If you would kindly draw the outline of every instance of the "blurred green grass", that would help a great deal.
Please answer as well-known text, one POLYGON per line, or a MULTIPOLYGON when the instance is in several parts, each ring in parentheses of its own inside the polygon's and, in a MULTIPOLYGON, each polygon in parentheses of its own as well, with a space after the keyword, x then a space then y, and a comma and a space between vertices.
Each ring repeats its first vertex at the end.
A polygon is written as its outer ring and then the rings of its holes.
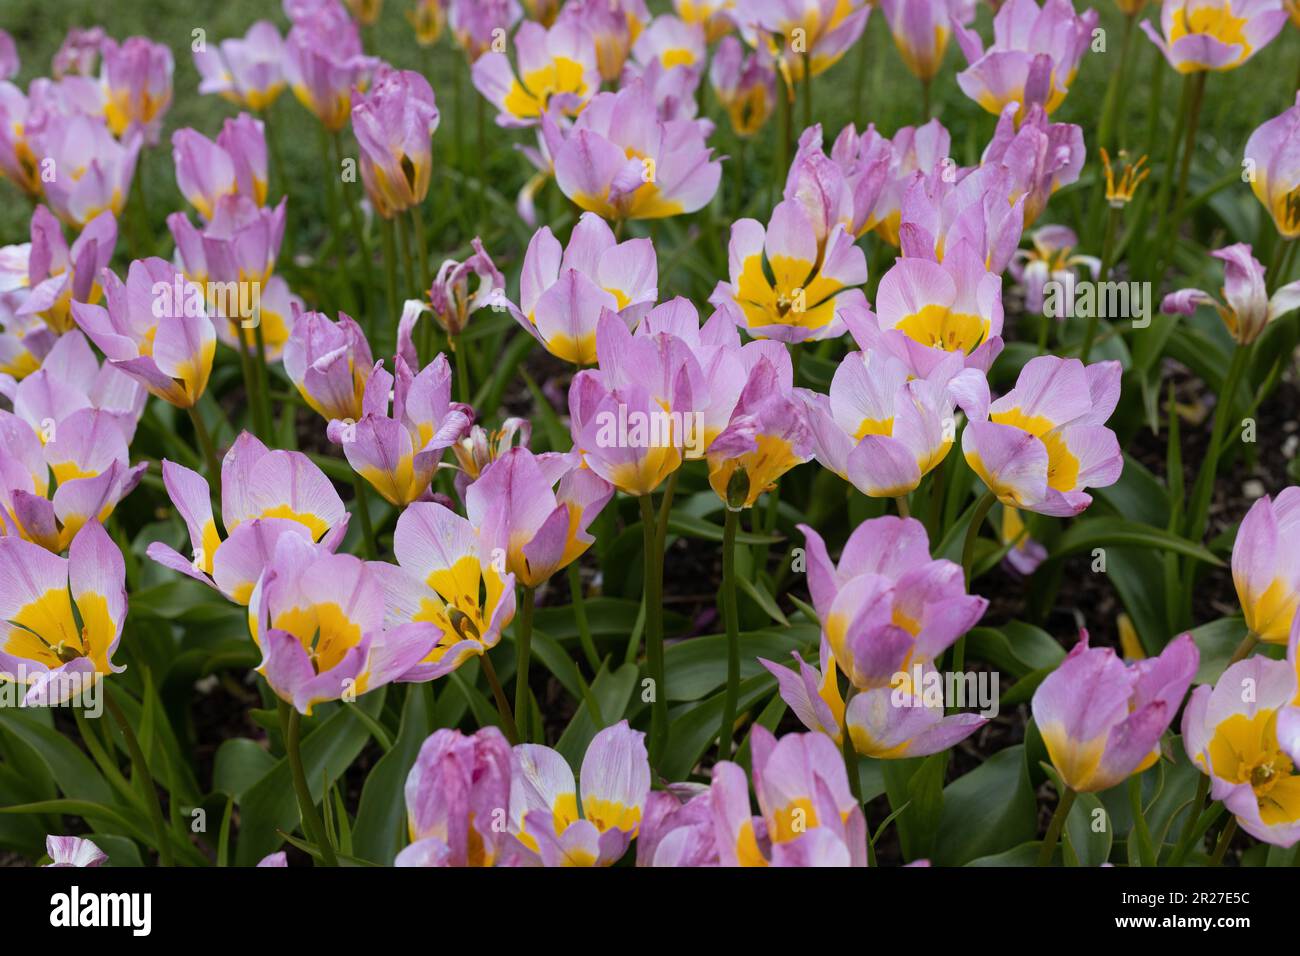
MULTIPOLYGON (((198 76, 189 50, 196 30, 203 30, 209 43, 243 33, 255 19, 268 18, 283 30, 289 25, 276 0, 236 0, 199 4, 183 0, 6 0, 0 24, 14 35, 23 63, 17 83, 48 73, 50 60, 69 27, 102 24, 117 38, 141 33, 170 46, 176 59, 175 92, 160 145, 142 159, 155 251, 164 254, 172 247, 163 222, 167 213, 186 207, 175 187, 168 141, 173 130, 187 125, 213 136, 233 107, 216 97, 197 95, 198 76)), ((532 143, 532 133, 496 129, 488 109, 482 150, 475 136, 480 108, 462 59, 445 37, 432 51, 418 47, 405 16, 407 1, 387 0, 379 23, 366 34, 367 50, 400 67, 423 70, 433 83, 443 118, 434 144, 446 158, 459 125, 465 146, 459 170, 432 188, 430 244, 434 263, 464 248, 477 233, 505 266, 516 265, 531 231, 513 214, 514 197, 533 170, 515 147, 532 143), (460 73, 463 120, 455 122, 455 74, 460 73), (469 203, 481 184, 488 198, 469 203)), ((697 215, 659 223, 633 224, 633 232, 654 235, 670 274, 661 277, 661 293, 705 298, 724 269, 728 222, 744 214, 766 219, 774 194, 777 117, 746 149, 744 184, 736 184, 726 169, 721 200, 697 215), (675 248, 689 241, 698 249, 675 248)), ((1259 122, 1282 111, 1293 102, 1300 33, 1288 25, 1282 36, 1240 70, 1210 76, 1192 183, 1192 194, 1239 164, 1246 139, 1259 122)), ((815 82, 815 115, 831 139, 847 122, 874 123, 887 133, 920 120, 920 89, 895 52, 883 16, 876 12, 868 23, 864 57, 856 49, 815 82)), ((327 224, 321 180, 324 173, 316 121, 286 92, 271 113, 290 178, 292 232, 281 261, 310 252, 322 241, 327 224)), ((1081 183, 1056 197, 1042 221, 1076 223, 1084 214, 1097 164, 1093 143, 1107 83, 1119 60, 1123 19, 1111 1, 1099 2, 1107 52, 1088 54, 1066 102, 1052 119, 1083 125, 1090 158, 1081 183)), ((961 93, 952 77, 965 64, 954 42, 934 87, 934 113, 952 132, 954 157, 964 164, 975 163, 996 122, 961 93)), ((1132 41, 1136 64, 1121 95, 1120 143, 1144 147, 1155 47, 1139 32, 1132 41)), ((1151 185, 1163 175, 1163 159, 1183 79, 1166 72, 1151 185)), ((25 240, 29 209, 7 184, 0 189, 0 243, 25 240)), ((1253 241, 1262 230, 1261 217, 1244 183, 1228 190, 1239 240, 1253 241)), ((544 193, 538 200, 539 219, 561 228, 573 217, 568 204, 544 193)), ((737 143, 723 121, 711 141, 719 153, 735 155, 737 143)), ((982 4, 977 27, 986 39, 991 36, 991 13, 982 4)), ((651 10, 665 13, 671 3, 657 0, 651 10)), ((801 104, 795 104, 796 127, 800 126, 801 104)))

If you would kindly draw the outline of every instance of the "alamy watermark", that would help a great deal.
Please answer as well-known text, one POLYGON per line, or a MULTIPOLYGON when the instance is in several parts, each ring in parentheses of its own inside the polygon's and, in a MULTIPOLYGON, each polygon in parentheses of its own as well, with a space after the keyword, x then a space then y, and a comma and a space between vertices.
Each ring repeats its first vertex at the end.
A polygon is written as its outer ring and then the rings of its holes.
POLYGON ((1150 282, 1131 282, 1078 280, 1073 273, 1066 273, 1063 279, 1054 279, 1044 283, 1043 312, 1046 317, 1061 320, 1068 318, 1102 318, 1110 320, 1132 319, 1132 328, 1141 329, 1150 325, 1154 309, 1154 293, 1150 282))

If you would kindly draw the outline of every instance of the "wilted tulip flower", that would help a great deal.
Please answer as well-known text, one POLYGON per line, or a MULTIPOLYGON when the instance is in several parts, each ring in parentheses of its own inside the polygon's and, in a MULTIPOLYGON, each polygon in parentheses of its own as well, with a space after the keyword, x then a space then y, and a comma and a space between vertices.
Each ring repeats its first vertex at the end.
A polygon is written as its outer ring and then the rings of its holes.
POLYGON ((962 357, 953 354, 942 360, 924 377, 915 377, 905 362, 883 350, 851 352, 836 369, 828 396, 800 390, 799 395, 805 405, 816 457, 823 466, 853 484, 860 492, 873 497, 899 497, 917 489, 923 477, 944 461, 956 437, 955 410, 959 404, 973 420, 986 417, 990 398, 987 382, 981 370, 963 367, 962 357))
POLYGON ((1069 227, 1052 225, 1039 228, 1029 233, 1032 249, 1017 251, 1009 267, 1012 276, 1023 290, 1026 310, 1040 315, 1044 305, 1044 293, 1048 282, 1057 283, 1070 299, 1055 317, 1061 320, 1073 313, 1072 301, 1078 267, 1085 268, 1095 281, 1100 272, 1100 260, 1094 257, 1072 254, 1078 243, 1078 236, 1069 227))
POLYGON ((482 308, 494 307, 504 311, 508 306, 504 296, 505 279, 484 248, 480 239, 476 236, 471 242, 472 254, 462 262, 450 259, 444 261, 434 279, 430 292, 431 310, 439 325, 453 338, 460 335, 466 328, 471 315, 482 308), (474 290, 470 290, 471 275, 475 281, 474 290))
POLYGON ((1109 486, 1119 480, 1124 460, 1115 434, 1104 425, 1119 401, 1121 366, 1116 360, 1085 365, 1078 360, 1047 355, 1033 358, 1024 366, 1014 388, 990 405, 988 421, 970 421, 962 434, 962 448, 969 465, 1004 505, 1061 517, 1075 516, 1092 504, 1085 488, 1109 486))
POLYGON ((254 23, 243 37, 224 40, 212 47, 207 45, 193 54, 195 65, 202 79, 197 90, 202 94, 217 94, 239 106, 259 113, 269 108, 282 93, 286 84, 284 72, 284 42, 274 24, 264 19, 254 23))
POLYGON ((120 144, 103 123, 82 115, 69 116, 59 114, 48 117, 39 135, 39 152, 49 164, 50 175, 41 177, 45 197, 54 213, 67 225, 80 229, 105 210, 120 217, 130 191, 141 142, 139 136, 130 131, 120 144))
POLYGON ((1273 499, 1265 496, 1256 501, 1241 523, 1234 543, 1231 562, 1234 581, 1248 631, 1256 639, 1267 643, 1285 644, 1290 636, 1300 598, 1300 551, 1291 535, 1300 529, 1300 488, 1287 487, 1273 499))
POLYGON ((1199 665, 1199 653, 1190 633, 1173 639, 1159 656, 1127 665, 1109 648, 1089 648, 1086 630, 1061 664, 1041 682, 1032 699, 1033 716, 1053 764, 1065 785, 1076 792, 1096 792, 1108 789, 1153 766, 1160 757, 1160 739, 1176 715, 1199 665))
POLYGON ((319 4, 296 17, 285 41, 284 54, 284 75, 298 101, 319 120, 328 132, 334 133, 343 129, 349 119, 353 89, 364 89, 378 60, 364 54, 356 23, 336 4, 319 4))
POLYGON ((1051 123, 1040 106, 1034 104, 1023 118, 1017 130, 1014 106, 1005 107, 993 136, 982 157, 983 164, 1000 166, 1008 171, 1012 187, 1011 198, 1012 203, 1024 196, 1024 226, 1028 227, 1041 215, 1053 193, 1059 188, 1077 181, 1085 161, 1083 130, 1078 125, 1051 123))
POLYGON ((578 455, 535 455, 523 447, 510 449, 487 467, 465 492, 466 515, 479 532, 482 545, 490 554, 503 554, 506 568, 523 587, 535 588, 579 558, 595 540, 587 529, 614 494, 613 486, 582 465, 578 455))
POLYGON ((376 73, 373 88, 352 106, 352 126, 360 148, 360 168, 363 183, 375 211, 388 220, 425 200, 429 190, 432 168, 431 138, 438 126, 440 116, 431 86, 422 75, 413 71, 400 71, 381 65, 376 73))
POLYGON ((776 75, 771 54, 763 46, 747 54, 740 40, 734 37, 724 37, 715 51, 709 70, 709 77, 715 96, 727 112, 733 131, 741 137, 752 137, 765 125, 776 105, 776 75))
MULTIPOLYGON (((614 93, 599 93, 590 100, 571 130, 559 137, 553 151, 557 183, 563 193, 582 209, 593 211, 611 221, 661 218, 697 211, 711 200, 720 183, 721 165, 707 145, 701 127, 693 120, 658 121, 652 90, 640 79, 614 93)), ((543 128, 556 126, 552 118, 543 115, 543 128)))
POLYGON ((361 560, 349 554, 336 554, 295 534, 285 534, 277 539, 272 557, 260 576, 249 602, 249 628, 264 657, 258 669, 276 695, 308 717, 316 704, 339 699, 350 700, 404 677, 427 654, 441 636, 438 626, 425 622, 395 623, 383 581, 392 566, 361 560))
POLYGON ((406 16, 413 28, 417 43, 424 48, 436 44, 441 37, 446 25, 447 15, 447 0, 414 0, 412 8, 406 11, 406 16))
POLYGON ((603 81, 613 83, 619 80, 633 45, 650 19, 644 0, 567 0, 560 12, 560 19, 571 18, 585 25, 590 31, 594 42, 599 73, 603 81))
POLYGON ((1041 7, 1035 0, 1008 0, 994 16, 994 42, 986 49, 976 31, 954 24, 958 42, 969 64, 957 77, 958 84, 965 94, 989 112, 999 116, 1010 103, 1020 103, 1019 121, 1031 106, 1039 104, 1049 115, 1064 101, 1084 55, 1088 50, 1099 18, 1095 9, 1077 15, 1070 0, 1044 0, 1041 7))
POLYGON ((877 293, 877 314, 861 306, 846 310, 846 322, 861 349, 883 349, 904 360, 912 374, 925 378, 951 355, 961 355, 966 366, 986 373, 1002 349, 1003 313, 1000 276, 987 271, 970 244, 964 240, 949 248, 941 263, 919 258, 900 258, 881 280, 877 293))
POLYGON ((596 361, 596 328, 603 311, 614 311, 632 329, 657 302, 657 262, 652 241, 644 237, 618 242, 609 226, 597 214, 583 213, 565 249, 546 225, 535 233, 526 250, 520 280, 520 307, 507 306, 520 324, 554 356, 577 365, 590 365, 596 361))
POLYGON ((482 656, 499 643, 503 630, 515 616, 515 578, 505 570, 505 555, 496 555, 485 546, 477 529, 467 520, 435 502, 421 501, 412 504, 399 515, 394 536, 394 553, 401 568, 388 567, 384 580, 396 620, 433 623, 442 635, 414 668, 410 679, 429 680, 444 676, 474 657, 482 656))
POLYGON ((101 280, 106 296, 106 307, 73 301, 71 308, 74 321, 114 366, 136 379, 152 394, 180 408, 194 407, 206 388, 214 359, 216 337, 211 319, 193 303, 202 303, 202 291, 162 259, 151 258, 131 262, 125 284, 110 270, 104 269, 101 280))
POLYGON ((137 381, 106 362, 102 366, 81 332, 75 329, 59 337, 43 358, 40 368, 23 378, 8 393, 14 414, 28 423, 46 444, 53 439, 60 424, 74 413, 87 409, 96 409, 115 420, 129 446, 147 399, 147 393, 137 381))
POLYGON ((149 145, 157 144, 163 118, 172 101, 172 77, 174 65, 169 47, 138 36, 129 38, 120 45, 111 38, 105 39, 100 48, 102 62, 100 79, 104 89, 106 122, 112 133, 122 139, 131 131, 138 131, 149 145))
POLYGON ((449 19, 453 36, 471 63, 476 62, 482 55, 490 50, 503 52, 509 33, 522 16, 522 10, 517 0, 450 0, 449 19))
POLYGON ((708 443, 707 457, 710 486, 728 508, 735 510, 752 507, 760 496, 774 488, 778 479, 788 471, 812 457, 814 441, 804 406, 793 394, 793 368, 790 362, 774 363, 762 356, 750 370, 748 379, 726 427, 708 443))
POLYGON ((57 80, 69 75, 88 77, 94 73, 100 58, 100 51, 106 35, 102 27, 93 27, 84 29, 73 27, 68 32, 58 50, 52 59, 52 74, 57 80))
POLYGON ((751 736, 754 788, 761 816, 752 815, 747 777, 741 766, 725 760, 714 765, 710 793, 719 864, 729 867, 810 867, 814 866, 861 867, 867 866, 867 831, 862 809, 850 789, 843 757, 828 737, 820 733, 789 733, 778 740, 765 727, 755 724, 751 736))
POLYGON ((342 312, 337 323, 318 312, 303 312, 295 318, 283 354, 285 372, 309 406, 328 421, 333 419, 356 421, 364 415, 362 403, 367 380, 374 363, 369 344, 357 323, 342 312))
POLYGON ((1148 20, 1142 20, 1141 27, 1174 69, 1181 73, 1231 70, 1243 64, 1278 35, 1288 18, 1280 0, 1164 0, 1161 7, 1160 30, 1156 30, 1148 20))
POLYGON ((395 857, 394 865, 401 867, 490 867, 509 861, 517 843, 504 827, 509 809, 512 749, 499 729, 489 725, 467 736, 454 729, 438 729, 424 742, 405 782, 405 798, 409 836, 412 842, 395 857))
POLYGON ((396 358, 396 377, 377 363, 367 381, 363 397, 363 415, 356 422, 334 419, 327 428, 331 441, 341 444, 350 466, 389 502, 401 507, 425 496, 444 450, 462 437, 472 423, 472 410, 450 401, 451 369, 444 354, 440 354, 416 375, 400 355, 396 358))
POLYGON ((0 612, 7 623, 7 638, 0 650, 0 676, 25 686, 24 705, 53 706, 88 693, 101 677, 123 671, 112 659, 121 637, 127 610, 124 558, 98 521, 91 521, 72 539, 66 559, 15 536, 0 536, 0 576, 7 584, 0 591, 0 612))
POLYGON ((545 112, 576 116, 601 86, 593 37, 577 18, 567 16, 548 29, 533 21, 527 21, 521 25, 513 40, 517 66, 513 69, 507 53, 487 51, 474 62, 472 76, 476 89, 498 109, 497 124, 505 127, 534 126, 545 112))
POLYGON ((0 432, 5 438, 0 457, 0 534, 20 536, 54 553, 62 552, 86 523, 107 519, 117 504, 137 486, 148 464, 130 465, 126 435, 116 413, 87 406, 56 419, 46 418, 37 429, 14 413, 0 411, 0 432))
POLYGON ((872 6, 868 0, 737 0, 733 16, 747 39, 758 32, 777 57, 783 72, 791 82, 801 82, 805 76, 805 62, 812 76, 819 75, 839 61, 863 34, 872 6))
POLYGON ((527 448, 531 435, 531 424, 525 419, 513 417, 505 419, 500 428, 490 431, 477 424, 473 425, 466 436, 450 447, 457 461, 458 472, 455 478, 456 491, 463 499, 468 486, 479 478, 487 467, 515 447, 527 448))
POLYGON ((1256 655, 1228 666, 1214 686, 1202 685, 1195 688, 1185 709, 1181 729, 1186 754, 1199 771, 1209 777, 1211 798, 1222 802, 1244 831, 1264 842, 1285 848, 1300 842, 1300 775, 1296 775, 1296 762, 1300 757, 1300 714, 1295 705, 1297 690, 1296 645, 1300 628, 1290 635, 1287 661, 1279 661, 1256 655))
POLYGON ((190 127, 178 130, 172 135, 173 155, 178 188, 205 221, 212 219, 220 201, 227 195, 243 195, 259 206, 265 205, 268 190, 267 149, 263 123, 242 112, 237 119, 226 119, 215 142, 190 127))
POLYGON ((37 206, 31 218, 31 241, 28 258, 27 281, 30 291, 16 312, 21 315, 36 315, 42 318, 55 334, 61 335, 73 328, 70 307, 72 301, 94 303, 100 299, 102 292, 98 282, 101 271, 107 266, 112 256, 117 237, 117 224, 111 211, 102 212, 88 223, 69 248, 57 219, 43 206, 37 206))
POLYGON ((807 539, 809 589, 836 663, 859 691, 890 687, 896 674, 910 667, 936 662, 944 651, 979 621, 989 603, 984 598, 966 593, 961 566, 950 561, 930 558, 928 537, 922 524, 915 519, 886 516, 862 522, 850 535, 837 565, 832 563, 821 535, 805 525, 798 526, 807 539))
POLYGON ((620 859, 638 833, 651 782, 643 732, 631 730, 624 719, 594 735, 581 762, 580 790, 564 757, 549 747, 525 743, 515 747, 511 785, 510 815, 513 834, 542 866, 610 866, 620 859))
POLYGON ((766 228, 754 219, 741 219, 732 225, 729 247, 730 283, 720 282, 709 299, 716 306, 733 303, 738 323, 752 335, 789 343, 836 337, 843 332, 842 306, 848 299, 861 294, 852 288, 868 281, 865 255, 842 224, 836 223, 819 242, 817 222, 798 199, 786 199, 776 205, 766 228))
POLYGON ((95 845, 91 840, 73 836, 63 836, 47 835, 45 845, 47 854, 51 861, 46 867, 69 867, 92 868, 98 867, 108 860, 108 856, 95 845))
POLYGON ((896 46, 908 69, 921 81, 927 83, 933 79, 941 67, 951 34, 953 21, 966 26, 973 19, 975 4, 966 0, 881 0, 881 10, 887 21, 896 46))
POLYGON ((1224 261, 1223 303, 1199 289, 1184 289, 1166 296, 1161 305, 1162 312, 1190 315, 1202 304, 1213 304, 1235 341, 1242 345, 1249 345, 1256 341, 1273 320, 1300 307, 1300 280, 1277 288, 1272 296, 1268 296, 1264 266, 1252 255, 1250 244, 1238 243, 1211 252, 1210 255, 1224 261))
POLYGON ((252 434, 242 431, 227 453, 221 467, 221 513, 226 535, 223 539, 213 515, 210 486, 204 477, 184 466, 164 459, 162 469, 165 489, 189 531, 191 558, 186 558, 162 542, 151 542, 146 555, 156 562, 214 588, 236 604, 247 605, 260 574, 274 553, 277 540, 283 535, 294 534, 309 542, 318 542, 332 552, 345 535, 349 520, 341 499, 324 473, 303 453, 269 449, 252 434))
POLYGON ((1246 145, 1244 154, 1247 168, 1253 172, 1252 189, 1272 218, 1281 237, 1292 240, 1300 237, 1300 93, 1297 93, 1295 105, 1264 123, 1253 132, 1246 145))

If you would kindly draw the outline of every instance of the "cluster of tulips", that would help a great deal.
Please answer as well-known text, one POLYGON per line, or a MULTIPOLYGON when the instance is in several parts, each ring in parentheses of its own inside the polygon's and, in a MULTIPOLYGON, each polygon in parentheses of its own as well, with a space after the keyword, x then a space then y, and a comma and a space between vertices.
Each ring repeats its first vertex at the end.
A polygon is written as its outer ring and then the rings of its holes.
MULTIPOLYGON (((1300 236, 1300 94, 1235 146, 1225 182, 1192 192, 1207 86, 1256 57, 1294 66, 1300 6, 1280 0, 1121 0, 1123 47, 1108 51, 1098 12, 1055 0, 714 0, 680 0, 653 14, 645 0, 400 0, 428 68, 398 69, 372 49, 381 0, 283 0, 286 29, 264 19, 240 37, 194 42, 199 93, 229 102, 218 132, 171 131, 176 194, 163 232, 151 223, 142 162, 159 146, 174 92, 172 50, 147 38, 73 29, 44 76, 20 88, 18 47, 0 32, 0 188, 31 201, 29 237, 0 249, 0 683, 0 824, 0 844, 54 865, 371 864, 414 866, 864 866, 887 862, 1182 865, 1236 858, 1291 863, 1300 815, 1300 490, 1288 487, 1211 527, 1214 496, 1243 452, 1242 428, 1288 378, 1300 282, 1288 282, 1300 236), (1227 189, 1250 202, 1271 266, 1240 241, 1208 253, 1222 264, 1221 291, 1171 290, 1149 321, 1113 314, 1059 322, 1046 303, 1118 275, 1174 290, 1174 271, 1201 276, 1200 216, 1227 189), (882 17, 907 71, 888 91, 914 105, 915 127, 823 130, 813 95, 828 70, 847 82, 882 17), (1055 637, 1025 621, 981 624, 1002 592, 1055 596, 1069 555, 1092 553, 1126 605, 1118 626, 1085 605, 1055 637), (1141 28, 1150 40, 1155 81, 1185 78, 1171 135, 1152 96, 1156 175, 1124 120, 1141 28), (217 685, 245 728, 200 769, 189 713, 217 685), (958 113, 966 101, 934 96, 952 38, 965 60, 955 85, 976 106, 966 164, 931 102, 958 113), (287 87, 318 130, 321 170, 292 169, 279 138, 287 87), (1196 622, 1193 599, 1228 553, 1241 615, 1196 622), (1013 678, 999 717, 932 689, 992 672, 1013 678), (1089 129, 1051 119, 1088 68, 1110 77, 1089 129), (1215 410, 1161 400, 1169 355, 1194 366, 1215 410), (476 171, 490 137, 515 145, 513 203, 476 171), (1147 421, 1167 439, 1169 474, 1157 479, 1124 449, 1147 421), (1181 435, 1213 414, 1192 487, 1184 487, 1181 435), (474 219, 508 218, 528 242, 484 242, 474 219), (694 257, 713 291, 693 300, 671 285, 694 257), (690 621, 672 609, 677 588, 710 591, 690 621), (348 798, 342 776, 367 747, 361 802, 348 798), (1074 195, 1078 230, 1048 222, 1064 189, 1074 195), (453 77, 455 136, 442 126, 441 76, 453 77), (461 119, 478 111, 476 152, 461 119), (1038 799, 1055 809, 1041 833, 1038 799)), ((871 112, 857 69, 854 117, 871 112)))

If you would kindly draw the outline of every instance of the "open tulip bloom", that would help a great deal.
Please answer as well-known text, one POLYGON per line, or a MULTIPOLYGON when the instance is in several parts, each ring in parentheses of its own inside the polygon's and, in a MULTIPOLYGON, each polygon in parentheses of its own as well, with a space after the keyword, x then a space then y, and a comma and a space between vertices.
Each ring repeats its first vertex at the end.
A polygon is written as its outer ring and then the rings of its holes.
POLYGON ((147 552, 152 560, 215 588, 236 604, 247 605, 262 571, 274 553, 277 540, 290 533, 334 551, 346 531, 349 519, 341 499, 323 473, 302 453, 268 449, 254 436, 245 432, 238 437, 223 460, 221 514, 226 533, 223 539, 213 514, 209 485, 201 475, 182 465, 164 460, 162 469, 165 487, 189 534, 191 557, 187 558, 163 542, 153 542, 147 552))
POLYGON ((227 0, 210 23, 189 23, 167 4, 50 34, 59 2, 9 0, 0 34, 0 861, 64 867, 155 866, 498 868, 1025 866, 1277 866, 1300 846, 1300 451, 1293 427, 1300 290, 1300 98, 1295 87, 1298 0, 286 0, 227 0))
POLYGON ((124 562, 121 553, 97 521, 86 525, 70 544, 68 558, 62 558, 34 544, 12 536, 0 537, 0 582, 4 583, 0 606, 3 611, 3 640, 0 644, 0 682, 16 682, 25 686, 24 704, 51 705, 62 703, 74 695, 87 694, 95 681, 125 669, 112 661, 122 635, 127 609, 124 562))
POLYGON ((987 421, 970 421, 962 435, 963 452, 970 466, 1002 504, 1049 515, 1070 516, 1085 510, 1092 501, 1085 488, 1109 486, 1119 479, 1124 461, 1115 433, 1105 426, 1119 397, 1119 363, 1103 362, 1085 367, 1079 360, 1044 356, 1029 360, 1013 389, 990 405, 987 421))

